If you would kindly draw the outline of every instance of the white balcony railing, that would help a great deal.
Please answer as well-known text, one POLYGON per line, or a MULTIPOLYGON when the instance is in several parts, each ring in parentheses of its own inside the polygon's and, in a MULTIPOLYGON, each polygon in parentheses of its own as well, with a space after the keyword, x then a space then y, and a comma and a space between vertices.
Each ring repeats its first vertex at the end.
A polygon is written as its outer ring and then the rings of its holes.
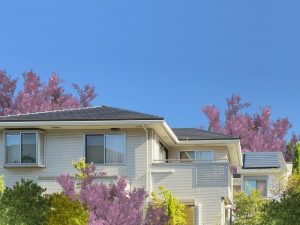
POLYGON ((228 163, 228 160, 217 160, 219 161, 205 160, 189 159, 179 159, 173 158, 175 159, 169 159, 157 160, 153 160, 154 165, 156 163, 220 163, 218 162, 223 163, 228 163))

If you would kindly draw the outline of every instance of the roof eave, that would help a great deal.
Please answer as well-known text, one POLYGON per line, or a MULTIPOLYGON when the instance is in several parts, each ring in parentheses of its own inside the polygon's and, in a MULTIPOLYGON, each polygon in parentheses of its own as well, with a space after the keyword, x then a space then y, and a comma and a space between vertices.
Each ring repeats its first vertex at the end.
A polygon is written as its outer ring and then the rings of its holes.
POLYGON ((10 127, 26 127, 47 126, 99 126, 120 125, 140 125, 155 124, 163 122, 163 120, 156 120, 152 119, 154 120, 87 120, 81 121, 83 120, 79 120, 65 121, 67 120, 61 121, 27 121, 7 122, 0 122, 0 128, 3 127, 5 128, 10 127))

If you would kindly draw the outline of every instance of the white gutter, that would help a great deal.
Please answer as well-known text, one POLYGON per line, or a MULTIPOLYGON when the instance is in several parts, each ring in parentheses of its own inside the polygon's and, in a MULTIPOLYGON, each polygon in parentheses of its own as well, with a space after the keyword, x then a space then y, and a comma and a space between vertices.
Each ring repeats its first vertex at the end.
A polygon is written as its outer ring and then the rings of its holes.
POLYGON ((236 139, 231 140, 227 139, 225 140, 181 140, 177 143, 182 144, 190 144, 188 145, 193 144, 238 144, 240 140, 236 139))
POLYGON ((177 137, 173 131, 168 125, 165 121, 163 121, 162 126, 164 129, 172 139, 174 142, 174 143, 178 144, 179 142, 179 141, 177 137))
POLYGON ((121 125, 140 125, 140 126, 153 124, 162 123, 162 120, 109 120, 107 121, 32 121, 12 122, 1 122, 0 120, 0 127, 20 127, 20 126, 24 127, 45 126, 90 126, 121 125))

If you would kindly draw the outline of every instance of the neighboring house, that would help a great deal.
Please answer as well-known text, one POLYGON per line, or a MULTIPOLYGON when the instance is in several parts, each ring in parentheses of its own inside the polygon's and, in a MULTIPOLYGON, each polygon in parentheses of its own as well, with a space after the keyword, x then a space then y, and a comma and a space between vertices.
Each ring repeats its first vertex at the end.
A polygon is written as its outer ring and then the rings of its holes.
POLYGON ((137 187, 144 187, 148 192, 157 191, 161 185, 173 192, 175 196, 188 206, 189 224, 203 225, 224 224, 229 220, 232 201, 232 175, 230 171, 231 166, 242 166, 242 158, 239 138, 213 133, 199 129, 189 128, 171 129, 162 117, 105 106, 89 108, 17 115, 0 117, 0 174, 4 174, 7 186, 12 186, 23 177, 33 180, 47 189, 49 193, 61 190, 55 179, 62 173, 75 174, 72 162, 86 156, 86 162, 94 162, 97 166, 98 170, 108 172, 103 181, 108 182, 113 180, 115 176, 126 176, 130 184, 130 188, 137 187))
POLYGON ((238 168, 237 174, 234 175, 234 189, 239 191, 240 190, 244 191, 246 194, 250 194, 251 189, 255 189, 260 191, 264 197, 269 198, 276 198, 280 193, 284 187, 285 182, 288 175, 290 174, 287 165, 281 152, 244 152, 243 155, 243 166, 238 168))

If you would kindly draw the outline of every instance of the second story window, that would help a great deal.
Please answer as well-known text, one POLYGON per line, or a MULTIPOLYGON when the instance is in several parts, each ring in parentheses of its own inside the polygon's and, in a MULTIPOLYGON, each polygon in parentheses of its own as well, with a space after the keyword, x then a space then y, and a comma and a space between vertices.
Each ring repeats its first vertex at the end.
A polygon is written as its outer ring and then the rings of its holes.
POLYGON ((14 166, 27 165, 44 165, 44 135, 39 131, 6 131, 5 134, 5 138, 6 160, 6 165, 14 166))
POLYGON ((92 163, 99 164, 120 164, 124 163, 125 157, 125 135, 123 134, 89 134, 85 136, 85 143, 86 161, 89 163, 94 162, 92 163))
POLYGON ((180 158, 181 162, 189 162, 206 161, 212 161, 213 159, 213 151, 209 150, 207 151, 180 151, 180 158))

